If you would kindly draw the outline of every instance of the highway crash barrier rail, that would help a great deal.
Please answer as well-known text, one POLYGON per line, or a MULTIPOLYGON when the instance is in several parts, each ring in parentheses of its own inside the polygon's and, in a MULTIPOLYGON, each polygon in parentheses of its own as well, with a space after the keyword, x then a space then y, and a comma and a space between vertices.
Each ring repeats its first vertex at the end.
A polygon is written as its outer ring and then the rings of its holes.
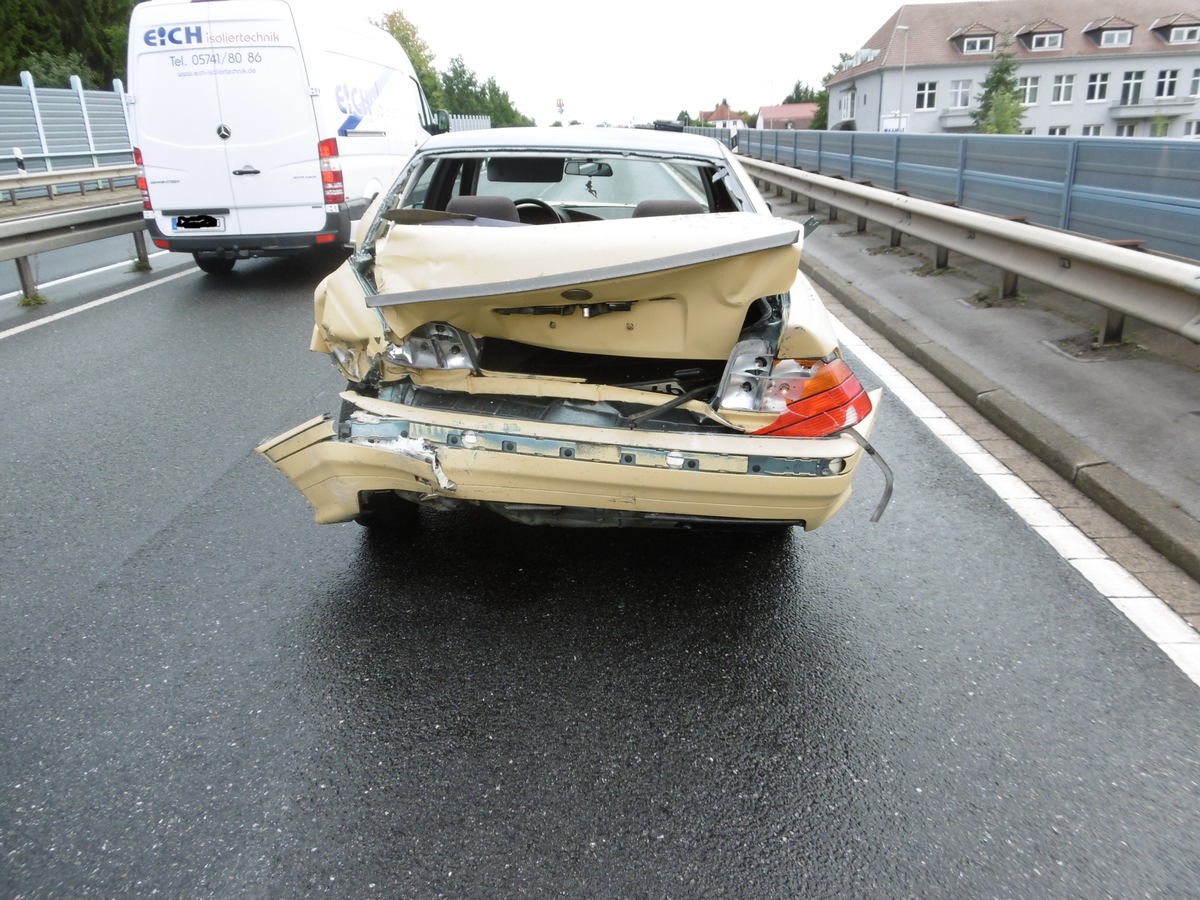
POLYGON ((33 195, 53 199, 61 194, 64 187, 72 187, 80 195, 86 195, 88 191, 104 190, 115 191, 119 181, 136 184, 137 167, 133 165, 97 167, 39 172, 19 172, 15 174, 0 175, 0 195, 15 207, 23 196, 33 195))
MULTIPOLYGON (((30 258, 40 253, 125 234, 133 234, 138 266, 149 266, 141 200, 108 203, 95 199, 92 205, 47 212, 44 198, 37 214, 0 220, 0 261, 15 260, 23 296, 28 299, 37 296, 38 290, 30 258)), ((75 198, 86 196, 90 185, 95 198, 97 189, 115 190, 117 181, 136 178, 136 166, 107 167, 0 176, 0 189, 15 200, 17 193, 30 188, 45 188, 48 198, 58 197, 58 187, 79 185, 75 198)))
POLYGON ((781 192, 808 198, 810 212, 817 202, 828 206, 833 220, 841 209, 858 218, 858 231, 864 231, 868 221, 889 228, 892 247, 899 246, 902 233, 929 242, 937 248, 937 268, 946 268, 950 250, 995 266, 1004 272, 1003 296, 1014 296, 1020 276, 1098 304, 1106 311, 1101 343, 1119 343, 1126 315, 1200 342, 1200 265, 1174 258, 1153 255, 1121 244, 1058 231, 1021 221, 1007 219, 741 156, 741 162, 754 179, 781 192))

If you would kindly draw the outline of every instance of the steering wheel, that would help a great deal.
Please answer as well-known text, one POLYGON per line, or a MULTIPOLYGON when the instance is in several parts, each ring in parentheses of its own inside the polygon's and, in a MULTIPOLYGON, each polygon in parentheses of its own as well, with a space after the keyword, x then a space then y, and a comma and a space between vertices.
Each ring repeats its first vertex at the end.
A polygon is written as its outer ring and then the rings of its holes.
POLYGON ((522 206, 532 206, 543 210, 551 216, 553 222, 561 223, 566 221, 555 207, 544 201, 536 198, 524 198, 513 201, 518 209, 522 206))

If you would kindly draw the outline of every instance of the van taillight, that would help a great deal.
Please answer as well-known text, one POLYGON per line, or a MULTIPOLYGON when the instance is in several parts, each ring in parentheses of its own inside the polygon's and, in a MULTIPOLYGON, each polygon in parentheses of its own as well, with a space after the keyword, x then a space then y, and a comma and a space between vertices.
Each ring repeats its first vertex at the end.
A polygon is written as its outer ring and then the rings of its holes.
POLYGON ((345 191, 340 160, 336 139, 330 138, 319 142, 318 147, 324 200, 325 204, 339 204, 345 202, 345 191))
POLYGON ((134 161, 137 168, 136 182, 141 194, 144 211, 153 209, 148 190, 148 186, 145 174, 142 154, 139 148, 133 147, 133 153, 134 161))

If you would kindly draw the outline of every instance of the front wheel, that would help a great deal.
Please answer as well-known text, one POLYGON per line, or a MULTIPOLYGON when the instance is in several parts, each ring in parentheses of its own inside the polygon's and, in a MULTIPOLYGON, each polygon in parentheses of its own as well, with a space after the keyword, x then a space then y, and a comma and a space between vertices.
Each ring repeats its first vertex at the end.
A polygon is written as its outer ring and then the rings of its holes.
POLYGON ((195 252, 193 256, 197 266, 205 273, 217 275, 227 274, 233 270, 236 260, 235 258, 204 256, 195 252))

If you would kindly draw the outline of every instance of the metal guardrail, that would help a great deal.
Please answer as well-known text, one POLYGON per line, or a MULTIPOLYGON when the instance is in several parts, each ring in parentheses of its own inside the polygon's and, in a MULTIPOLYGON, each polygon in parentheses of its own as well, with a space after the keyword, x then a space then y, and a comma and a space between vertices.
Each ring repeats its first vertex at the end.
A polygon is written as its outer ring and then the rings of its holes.
POLYGON ((37 190, 41 196, 52 198, 58 193, 57 189, 66 186, 77 186, 79 195, 86 194, 90 190, 116 190, 118 180, 133 183, 137 175, 137 167, 133 165, 114 166, 39 172, 21 172, 14 174, 0 175, 0 195, 7 194, 7 200, 14 206, 18 204, 19 195, 37 190))
MULTIPOLYGON (((891 229, 893 246, 899 243, 898 234, 908 234, 938 246, 940 267, 944 267, 946 251, 953 251, 996 266, 1010 275, 1024 277, 1093 302, 1122 317, 1128 315, 1173 332, 1200 344, 1200 265, 1152 255, 1093 239, 912 197, 741 156, 740 161, 753 177, 782 191, 800 195, 891 229)), ((1110 316, 1104 330, 1106 341, 1119 333, 1121 321, 1110 316)), ((1005 292, 1015 293, 1015 277, 1005 277, 1005 292)))
MULTIPOLYGON (((145 236, 145 224, 141 199, 92 205, 45 212, 45 204, 56 202, 42 198, 40 214, 0 219, 0 261, 15 260, 23 297, 29 299, 39 294, 30 259, 35 254, 126 234, 133 234, 138 265, 149 266, 145 236)), ((0 176, 0 188, 14 191, 27 188, 45 188, 52 198, 54 188, 67 184, 97 184, 107 182, 110 191, 115 189, 117 180, 136 177, 136 166, 117 166, 92 169, 82 169, 0 176)), ((81 186, 79 196, 86 196, 85 188, 81 186)))

